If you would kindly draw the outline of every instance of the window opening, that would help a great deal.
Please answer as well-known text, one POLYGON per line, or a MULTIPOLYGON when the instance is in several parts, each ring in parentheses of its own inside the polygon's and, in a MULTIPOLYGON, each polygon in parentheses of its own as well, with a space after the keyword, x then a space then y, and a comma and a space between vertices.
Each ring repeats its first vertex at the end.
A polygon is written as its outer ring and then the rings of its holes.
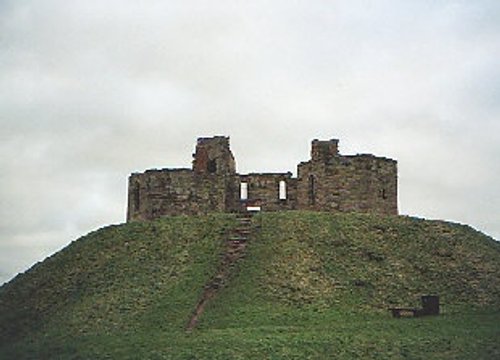
POLYGON ((381 198, 383 199, 387 199, 387 195, 386 190, 387 189, 383 188, 380 193, 381 198))
POLYGON ((134 210, 137 211, 139 210, 140 206, 140 190, 139 183, 135 183, 134 190, 133 189, 134 197, 134 210))
POLYGON ((309 178, 309 196, 310 204, 313 205, 315 204, 315 183, 315 179, 314 175, 310 175, 309 178))
POLYGON ((248 183, 246 182, 241 182, 240 185, 240 200, 247 200, 248 198, 248 183))
POLYGON ((282 179, 279 183, 279 199, 282 200, 286 200, 287 196, 286 191, 286 182, 283 180, 282 179))
POLYGON ((207 169, 209 173, 215 173, 217 169, 216 161, 214 158, 213 160, 209 160, 207 164, 207 169))

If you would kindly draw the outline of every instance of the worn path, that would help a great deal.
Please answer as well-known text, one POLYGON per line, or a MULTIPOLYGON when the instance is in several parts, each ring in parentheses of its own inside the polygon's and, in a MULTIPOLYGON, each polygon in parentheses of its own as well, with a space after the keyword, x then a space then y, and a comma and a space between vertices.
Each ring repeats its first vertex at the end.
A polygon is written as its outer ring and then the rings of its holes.
POLYGON ((249 211, 237 215, 237 226, 229 231, 226 235, 226 249, 222 256, 222 260, 215 276, 205 285, 203 293, 186 327, 186 331, 192 331, 196 326, 208 302, 215 297, 217 293, 226 283, 230 276, 236 262, 244 256, 247 243, 252 231, 252 215, 249 211))

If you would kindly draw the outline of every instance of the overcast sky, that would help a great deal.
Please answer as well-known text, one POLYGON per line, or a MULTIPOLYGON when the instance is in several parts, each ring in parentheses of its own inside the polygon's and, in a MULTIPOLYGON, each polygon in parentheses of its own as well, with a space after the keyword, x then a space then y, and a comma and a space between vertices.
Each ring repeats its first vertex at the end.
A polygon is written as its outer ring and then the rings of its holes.
POLYGON ((415 0, 307 0, 131 1, 123 0, 0 0, 0 284, 90 231, 106 225, 125 222, 127 177, 131 172, 164 167, 189 167, 197 136, 229 135, 239 172, 296 170, 297 163, 308 159, 311 139, 339 138, 342 154, 371 153, 399 160, 399 205, 401 214, 466 223, 500 240, 500 0, 415 0))

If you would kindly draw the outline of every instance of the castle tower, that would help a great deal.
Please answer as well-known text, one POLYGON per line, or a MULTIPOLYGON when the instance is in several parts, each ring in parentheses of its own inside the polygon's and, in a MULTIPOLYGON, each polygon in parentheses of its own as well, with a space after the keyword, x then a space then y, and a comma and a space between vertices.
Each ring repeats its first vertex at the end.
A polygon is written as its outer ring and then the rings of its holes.
POLYGON ((198 174, 234 175, 236 173, 235 166, 235 161, 229 146, 229 137, 219 136, 207 138, 198 138, 193 161, 193 171, 198 174))

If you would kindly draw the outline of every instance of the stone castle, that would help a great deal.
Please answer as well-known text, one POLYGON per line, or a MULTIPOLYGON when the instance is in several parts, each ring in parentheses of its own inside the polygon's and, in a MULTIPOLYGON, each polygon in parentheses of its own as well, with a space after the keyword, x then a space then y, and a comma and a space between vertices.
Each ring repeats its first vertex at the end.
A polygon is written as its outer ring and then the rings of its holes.
POLYGON ((298 164, 296 179, 291 172, 281 173, 261 173, 237 174, 235 161, 229 145, 229 137, 216 136, 198 139, 193 157, 192 169, 156 169, 148 170, 143 173, 133 173, 129 178, 127 221, 150 220, 163 216, 185 214, 199 214, 213 212, 235 212, 245 210, 277 211, 284 210, 309 210, 335 212, 366 212, 398 215, 397 198, 397 161, 368 154, 354 155, 341 155, 338 151, 338 140, 334 139, 325 141, 313 140, 311 150, 311 160, 298 164))

